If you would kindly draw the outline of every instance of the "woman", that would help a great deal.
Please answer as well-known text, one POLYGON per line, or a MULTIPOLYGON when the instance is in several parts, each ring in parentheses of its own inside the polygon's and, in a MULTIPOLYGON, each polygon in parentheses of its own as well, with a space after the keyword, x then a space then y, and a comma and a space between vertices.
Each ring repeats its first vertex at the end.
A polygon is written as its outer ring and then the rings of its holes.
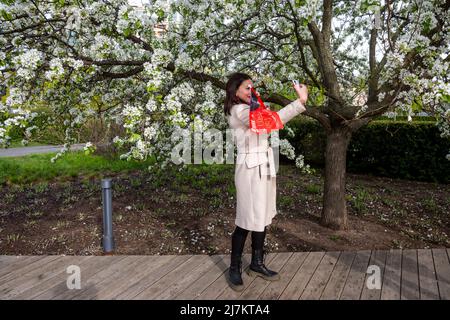
MULTIPOLYGON (((226 86, 226 95, 224 111, 230 126, 233 130, 234 136, 238 151, 235 172, 235 180, 237 199, 236 219, 235 221, 236 227, 232 235, 231 261, 229 271, 229 278, 230 286, 238 292, 244 289, 242 278, 242 254, 248 232, 252 230, 252 254, 251 263, 247 273, 252 276, 258 276, 271 281, 280 279, 278 273, 267 268, 264 264, 264 253, 263 249, 267 226, 272 222, 272 218, 276 215, 276 178, 272 148, 268 144, 269 134, 258 134, 249 129, 249 115, 251 96, 252 79, 247 74, 235 73, 230 76, 226 86)), ((294 86, 299 98, 277 112, 283 124, 306 110, 304 106, 308 96, 306 85, 296 84, 294 86)))

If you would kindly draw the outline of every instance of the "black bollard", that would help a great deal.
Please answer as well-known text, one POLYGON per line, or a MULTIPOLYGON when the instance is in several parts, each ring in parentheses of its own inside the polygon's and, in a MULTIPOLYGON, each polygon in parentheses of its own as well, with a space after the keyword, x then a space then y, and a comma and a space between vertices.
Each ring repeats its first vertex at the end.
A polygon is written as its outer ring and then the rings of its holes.
POLYGON ((103 212, 103 248, 105 253, 112 253, 115 248, 112 225, 112 187, 111 178, 102 179, 102 190, 103 212))

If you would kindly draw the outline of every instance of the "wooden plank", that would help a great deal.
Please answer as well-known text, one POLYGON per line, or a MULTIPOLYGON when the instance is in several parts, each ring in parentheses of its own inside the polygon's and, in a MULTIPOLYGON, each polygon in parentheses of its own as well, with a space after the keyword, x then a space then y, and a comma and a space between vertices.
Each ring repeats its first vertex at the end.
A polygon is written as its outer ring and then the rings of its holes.
POLYGON ((3 270, 3 268, 5 268, 9 265, 18 260, 23 260, 23 258, 24 256, 4 255, 0 255, 0 270, 4 271, 3 270))
POLYGON ((191 272, 186 275, 179 281, 177 281, 171 285, 157 296, 153 299, 172 299, 189 287, 193 283, 210 270, 217 262, 221 260, 221 257, 216 255, 217 256, 201 256, 203 257, 196 256, 196 259, 201 259, 200 265, 191 272))
POLYGON ((302 294, 309 281, 323 257, 325 253, 323 252, 310 252, 306 258, 302 265, 298 270, 279 298, 285 300, 298 300, 302 294))
POLYGON ((62 283, 66 283, 69 276, 71 276, 67 272, 67 267, 71 265, 75 265, 79 266, 82 271, 84 267, 88 261, 95 260, 95 256, 67 256, 65 261, 65 265, 55 272, 54 276, 50 277, 44 281, 40 281, 38 285, 33 286, 19 294, 14 297, 14 299, 23 299, 30 300, 52 288, 57 285, 62 283))
POLYGON ((298 270, 301 266, 306 258, 308 254, 307 252, 294 252, 286 263, 280 271, 282 275, 281 279, 278 281, 270 282, 269 284, 257 299, 268 300, 274 300, 278 299, 286 287, 290 282, 298 270))
POLYGON ((126 277, 123 277, 121 281, 117 281, 113 287, 109 287, 108 290, 99 292, 98 295, 101 299, 115 299, 116 297, 130 288, 137 285, 149 274, 162 267, 175 257, 172 255, 155 255, 151 256, 144 256, 144 260, 138 265, 134 268, 133 272, 126 277))
POLYGON ((364 286, 365 285, 364 281, 370 257, 372 251, 366 250, 362 251, 357 251, 348 276, 341 295, 340 299, 345 300, 349 299, 354 300, 360 299, 361 294, 364 286))
POLYGON ((190 256, 186 261, 182 263, 173 270, 151 285, 134 297, 133 299, 154 299, 160 294, 167 288, 180 281, 189 274, 201 264, 205 262, 208 256, 197 256, 190 256))
MULTIPOLYGON (((228 284, 228 281, 226 287, 216 299, 221 300, 232 300, 239 299, 240 296, 242 292, 248 288, 250 285, 260 277, 255 278, 255 277, 248 276, 247 272, 247 268, 246 268, 242 276, 244 284, 244 290, 240 292, 238 292, 232 289, 228 284)), ((265 264, 270 265, 272 261, 276 258, 277 254, 278 253, 270 253, 266 255, 265 264)))
POLYGON ((4 262, 5 263, 10 263, 12 261, 16 260, 21 257, 23 257, 24 256, 8 255, 0 255, 0 266, 2 266, 4 262))
POLYGON ((11 290, 15 285, 19 284, 24 281, 26 281, 28 275, 46 268, 48 264, 57 259, 58 259, 58 256, 44 256, 40 259, 36 260, 25 266, 19 265, 17 269, 8 273, 1 278, 0 287, 0 296, 5 294, 11 290))
POLYGON ((117 282, 123 282, 123 279, 127 279, 128 275, 133 272, 136 267, 143 261, 145 260, 145 256, 127 256, 120 265, 116 263, 116 267, 110 272, 103 272, 93 277, 87 289, 72 298, 79 300, 93 300, 102 299, 102 292, 113 289, 117 282))
POLYGON ((392 250, 392 249, 387 252, 386 263, 382 285, 381 297, 379 298, 382 300, 400 300, 401 294, 401 284, 402 254, 402 250, 392 250))
POLYGON ((316 300, 320 299, 320 297, 327 284, 337 262, 340 254, 340 252, 326 252, 320 263, 311 278, 305 289, 300 297, 300 300, 316 300))
POLYGON ((403 250, 402 261, 402 266, 401 289, 401 300, 413 300, 420 299, 420 293, 418 273, 417 250, 407 249, 409 250, 403 250))
POLYGON ((6 283, 12 287, 7 289, 8 293, 3 294, 3 299, 17 299, 17 296, 28 290, 32 289, 34 287, 38 287, 45 284, 49 279, 51 279, 60 273, 66 270, 67 267, 73 264, 80 263, 81 261, 86 259, 86 257, 77 257, 75 258, 71 257, 61 256, 47 264, 28 273, 23 277, 6 283))
MULTIPOLYGON (((45 256, 11 256, 14 258, 11 260, 0 268, 0 282, 1 284, 1 279, 6 275, 7 275, 11 272, 23 267, 25 267, 30 264, 43 258, 45 256)), ((7 256, 2 256, 5 257, 7 256)))
POLYGON ((171 259, 166 262, 150 272, 145 272, 145 276, 135 283, 131 285, 122 292, 115 297, 115 299, 123 299, 127 300, 132 299, 153 284, 170 272, 188 260, 193 255, 173 255, 171 259))
POLYGON ((0 270, 0 284, 1 284, 15 277, 11 277, 11 273, 15 272, 20 274, 24 274, 34 268, 31 265, 45 258, 45 256, 18 256, 17 259, 1 269, 0 270), (21 272, 20 270, 24 268, 21 272))
POLYGON ((51 300, 49 299, 57 300, 70 299, 74 297, 83 291, 89 288, 91 279, 101 272, 109 269, 113 267, 117 263, 124 260, 126 256, 98 256, 83 262, 81 267, 80 265, 81 279, 81 289, 68 289, 66 281, 67 277, 60 282, 55 285, 42 293, 34 297, 34 299, 39 300, 51 300))
POLYGON ((268 268, 277 272, 280 274, 280 280, 274 281, 268 281, 258 276, 240 295, 239 299, 246 300, 257 300, 259 296, 269 285, 269 284, 279 282, 285 275, 283 271, 283 268, 292 255, 292 252, 281 252, 276 254, 276 258, 272 259, 271 263, 267 265, 268 268))
POLYGON ((450 300, 450 268, 449 259, 447 253, 445 249, 432 249, 433 258, 438 282, 438 286, 440 297, 440 299, 446 300, 450 300))
POLYGON ((352 264, 356 254, 355 252, 341 252, 341 254, 333 272, 320 298, 322 300, 338 300, 341 295, 343 289, 347 279, 349 273, 351 269, 352 264))
MULTIPOLYGON (((229 288, 228 280, 228 268, 230 264, 230 256, 228 256, 227 267, 224 273, 220 276, 199 295, 194 299, 201 300, 213 300, 217 298, 225 289, 229 288)), ((250 254, 243 254, 243 272, 242 276, 245 286, 251 279, 245 271, 249 264, 250 258, 250 254)))
MULTIPOLYGON (((109 299, 113 298, 164 299, 322 299, 450 299, 450 268, 449 249, 407 250, 374 251, 344 252, 340 254, 331 252, 272 253, 267 256, 266 263, 272 270, 279 270, 281 277, 280 281, 270 282, 258 277, 252 279, 244 272, 245 291, 235 292, 229 287, 226 276, 229 265, 229 255, 215 256, 197 256, 189 262, 190 256, 114 256, 110 257, 98 256, 0 256, 0 299, 109 299), (383 281, 381 290, 370 290, 366 287, 367 265, 379 265, 383 281), (68 290, 66 283, 67 278, 66 267, 72 264, 80 266, 81 270, 82 290, 68 290)), ((244 270, 250 260, 250 255, 244 255, 244 270)))
POLYGON ((439 299, 439 293, 437 280, 432 253, 430 249, 420 249, 417 251, 418 255, 419 278, 420 294, 420 300, 435 300, 439 299))
POLYGON ((366 277, 365 277, 363 290, 361 296, 360 300, 380 300, 381 296, 382 288, 382 280, 384 275, 384 271, 386 263, 387 251, 385 250, 373 250, 372 253, 369 264, 369 266, 376 266, 379 268, 380 284, 381 285, 380 289, 374 288, 369 289, 367 282, 368 278, 376 275, 372 272, 370 273, 366 273, 366 277))
POLYGON ((192 300, 200 296, 203 291, 215 281, 224 274, 225 271, 228 270, 229 255, 218 255, 219 259, 217 263, 212 266, 204 275, 199 278, 184 290, 174 297, 174 299, 179 300, 192 300))

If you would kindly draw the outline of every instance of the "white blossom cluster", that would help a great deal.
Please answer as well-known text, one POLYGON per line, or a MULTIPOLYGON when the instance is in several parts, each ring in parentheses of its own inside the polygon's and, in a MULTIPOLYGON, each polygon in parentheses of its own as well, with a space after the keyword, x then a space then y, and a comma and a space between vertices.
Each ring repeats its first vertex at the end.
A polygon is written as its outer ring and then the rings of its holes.
POLYGON ((9 140, 8 137, 7 132, 5 128, 0 127, 0 146, 2 146, 6 145, 8 140, 9 140))
POLYGON ((151 11, 147 10, 148 7, 143 8, 146 10, 137 10, 133 7, 127 6, 129 5, 122 4, 119 8, 118 16, 119 18, 116 25, 117 31, 122 34, 128 28, 135 29, 136 27, 145 28, 151 28, 156 22, 156 15, 151 13, 151 11))
POLYGON ((287 158, 292 160, 295 159, 295 150, 294 148, 287 139, 281 139, 279 140, 280 144, 280 153, 286 156, 287 158))
POLYGON ((159 66, 166 67, 173 59, 173 55, 169 51, 162 49, 155 49, 151 59, 152 64, 159 67, 159 66))
POLYGON ((305 173, 311 174, 315 171, 307 164, 305 166, 304 157, 303 155, 299 155, 295 160, 295 164, 297 168, 301 169, 301 171, 305 173))
MULTIPOLYGON (((130 145, 130 151, 122 157, 143 159, 150 154, 161 156, 157 165, 165 166, 173 144, 168 137, 179 129, 206 129, 216 125, 226 125, 220 104, 225 92, 204 80, 194 79, 188 71, 211 76, 225 83, 228 73, 239 70, 249 73, 257 87, 292 99, 296 96, 288 79, 311 80, 302 66, 302 52, 309 69, 323 84, 318 65, 308 43, 314 41, 308 23, 314 22, 321 29, 322 1, 236 1, 202 0, 152 1, 142 8, 132 8, 126 0, 100 0, 83 3, 67 2, 63 7, 57 2, 39 2, 41 11, 56 19, 52 26, 64 30, 63 42, 37 36, 43 30, 49 33, 53 30, 36 10, 35 5, 26 1, 0 4, 2 30, 9 31, 0 35, 0 47, 9 49, 0 51, 0 61, 18 72, 12 73, 0 72, 1 79, 8 86, 8 94, 0 108, 0 116, 8 117, 0 125, 0 139, 7 142, 9 129, 17 125, 28 126, 30 116, 26 111, 44 100, 52 111, 63 115, 67 141, 64 151, 69 148, 76 130, 92 116, 90 105, 99 102, 109 118, 125 126, 127 136, 115 138, 116 143, 130 145), (46 26, 41 30, 29 30, 37 37, 24 37, 22 32, 12 32, 40 22, 46 26), (155 37, 154 23, 164 23, 168 31, 164 37, 155 37), (36 80, 34 87, 26 86, 30 79, 36 80), (9 13, 12 17, 27 16, 19 19, 6 19, 9 13), (64 75, 68 81, 59 81, 64 75)), ((447 110, 441 105, 450 95, 447 79, 449 73, 448 52, 449 35, 440 33, 430 40, 425 33, 439 25, 437 17, 444 21, 444 30, 448 30, 449 13, 437 9, 445 0, 425 0, 412 2, 391 2, 391 8, 398 17, 408 16, 408 26, 400 28, 405 19, 391 19, 388 33, 386 21, 382 21, 378 34, 376 61, 381 67, 378 87, 383 88, 377 97, 379 102, 393 94, 391 85, 401 82, 402 86, 390 111, 404 110, 412 115, 411 104, 420 100, 423 110, 440 116, 439 126, 446 137, 448 132, 447 110), (414 68, 404 68, 406 58, 415 51, 422 65, 414 68), (433 43, 441 36, 443 45, 433 43), (394 41, 390 37, 397 32, 399 37, 394 41)), ((374 17, 374 1, 334 1, 331 46, 341 94, 348 105, 359 106, 358 117, 367 110, 366 100, 353 104, 356 92, 367 92, 368 66, 368 40, 374 17)), ((305 168, 303 157, 297 156, 287 141, 281 141, 281 152, 305 168)), ((328 101, 319 90, 310 94, 311 105, 325 106, 328 101)))
POLYGON ((309 166, 304 164, 304 157, 305 156, 301 155, 296 156, 295 151, 295 149, 290 143, 287 139, 280 139, 277 133, 271 133, 270 138, 270 143, 272 147, 279 147, 279 150, 281 154, 285 156, 289 159, 291 160, 295 160, 295 165, 304 172, 309 172, 309 166))
POLYGON ((101 60, 109 58, 113 54, 117 56, 120 51, 122 51, 120 44, 113 38, 99 33, 94 36, 94 40, 91 46, 84 51, 91 54, 95 60, 101 60))
POLYGON ((53 81, 51 80, 57 79, 62 75, 64 74, 64 70, 61 59, 59 58, 55 58, 51 60, 49 64, 51 69, 45 72, 45 76, 48 80, 53 81))
MULTIPOLYGON (((34 76, 34 72, 37 68, 42 62, 43 57, 43 53, 35 49, 31 49, 19 55, 14 57, 12 60, 14 65, 18 65, 17 75, 26 79, 27 80, 31 80, 34 76)), ((5 56, 4 52, 2 56, 5 56)))
POLYGON ((192 63, 192 58, 185 52, 181 52, 178 56, 175 61, 175 64, 176 68, 181 69, 189 69, 193 62, 192 63))
POLYGON ((146 84, 147 91, 156 91, 160 90, 163 85, 171 80, 172 76, 173 75, 169 72, 157 66, 156 64, 148 62, 144 62, 144 73, 148 78, 148 80, 146 84))

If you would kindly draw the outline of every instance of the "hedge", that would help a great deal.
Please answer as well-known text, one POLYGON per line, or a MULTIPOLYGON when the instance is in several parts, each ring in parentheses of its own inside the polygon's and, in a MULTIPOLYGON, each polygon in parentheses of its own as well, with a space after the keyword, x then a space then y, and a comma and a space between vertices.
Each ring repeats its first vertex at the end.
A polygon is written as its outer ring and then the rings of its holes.
MULTIPOLYGON (((434 121, 416 121, 410 122, 404 121, 379 120, 371 122, 354 133, 350 142, 347 154, 347 172, 360 173, 414 180, 450 183, 450 161, 445 158, 450 149, 450 139, 440 137, 440 132, 434 121)), ((316 167, 324 167, 324 154, 326 143, 326 134, 317 121, 301 120, 295 119, 287 125, 296 133, 294 138, 289 137, 286 130, 280 130, 280 137, 288 139, 298 152, 304 154, 306 162, 316 167)))

